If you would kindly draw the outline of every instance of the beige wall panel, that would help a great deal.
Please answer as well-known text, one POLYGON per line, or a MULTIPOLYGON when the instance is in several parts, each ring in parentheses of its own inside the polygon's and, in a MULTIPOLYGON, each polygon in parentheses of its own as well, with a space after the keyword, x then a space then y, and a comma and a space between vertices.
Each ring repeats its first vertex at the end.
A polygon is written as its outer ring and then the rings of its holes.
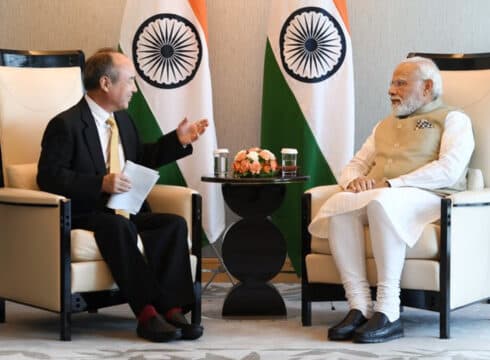
POLYGON ((125 0, 0 0, 0 48, 49 50, 70 49, 82 49, 87 56, 99 48, 118 45, 119 31, 125 0))
MULTIPOLYGON (((490 1, 485 0, 376 0, 347 0, 348 5, 354 51, 356 102, 356 149, 360 146, 376 122, 388 113, 387 88, 393 66, 409 52, 414 50, 432 52, 489 52, 488 19, 490 12, 490 1)), ((215 115, 219 146, 230 148, 232 153, 241 148, 259 143, 263 61, 267 27, 269 0, 208 0, 210 62, 213 78, 215 115)), ((82 48, 88 55, 98 48, 106 46, 117 46, 121 19, 125 0, 0 0, 0 47, 7 48, 53 49, 82 48)))

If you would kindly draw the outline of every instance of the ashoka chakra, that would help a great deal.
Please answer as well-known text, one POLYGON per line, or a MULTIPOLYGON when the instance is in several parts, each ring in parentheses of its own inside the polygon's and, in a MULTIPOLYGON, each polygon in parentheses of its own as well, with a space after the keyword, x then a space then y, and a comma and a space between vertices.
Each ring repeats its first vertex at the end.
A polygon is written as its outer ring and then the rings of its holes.
POLYGON ((147 82, 156 87, 170 89, 182 86, 192 80, 200 65, 202 54, 202 47, 199 35, 193 24, 183 17, 173 14, 159 14, 149 18, 140 25, 133 40, 133 58, 138 74, 147 82))
POLYGON ((280 36, 280 53, 283 66, 287 73, 294 78, 303 82, 313 83, 322 81, 333 75, 340 67, 344 61, 346 50, 346 41, 342 28, 336 19, 324 9, 316 7, 306 7, 297 10, 290 15, 283 25, 280 36))

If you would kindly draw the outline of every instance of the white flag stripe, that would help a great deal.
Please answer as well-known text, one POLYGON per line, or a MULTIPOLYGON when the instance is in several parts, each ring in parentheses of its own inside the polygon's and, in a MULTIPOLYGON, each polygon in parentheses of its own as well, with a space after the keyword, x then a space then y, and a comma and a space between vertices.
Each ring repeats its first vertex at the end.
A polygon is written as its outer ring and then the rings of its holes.
POLYGON ((334 17, 341 26, 345 36, 346 46, 346 52, 344 63, 334 75, 324 81, 312 84, 299 81, 288 75, 285 71, 283 66, 279 66, 284 77, 295 96, 322 153, 335 176, 339 178, 341 170, 353 156, 354 142, 354 96, 352 62, 352 47, 349 33, 335 5, 332 0, 272 0, 271 6, 268 35, 271 46, 277 62, 281 64, 280 50, 279 46, 281 29, 286 20, 295 10, 305 7, 318 7, 324 9, 334 17))
POLYGON ((165 0, 143 1, 128 0, 126 6, 121 28, 121 38, 120 45, 123 52, 133 60, 133 39, 137 30, 145 20, 157 14, 165 13, 176 14, 190 21, 198 31, 202 46, 202 58, 198 70, 191 81, 184 85, 173 89, 160 89, 150 84, 137 75, 137 83, 149 107, 164 134, 174 130, 181 120, 186 116, 190 122, 206 117, 209 121, 209 127, 197 142, 193 143, 194 150, 193 155, 177 161, 179 168, 188 186, 199 191, 203 198, 203 227, 210 242, 217 240, 224 227, 224 204, 220 187, 215 184, 204 183, 199 179, 204 175, 209 175, 213 173, 213 150, 217 148, 216 131, 213 116, 212 93, 206 37, 188 1, 184 0, 165 0))

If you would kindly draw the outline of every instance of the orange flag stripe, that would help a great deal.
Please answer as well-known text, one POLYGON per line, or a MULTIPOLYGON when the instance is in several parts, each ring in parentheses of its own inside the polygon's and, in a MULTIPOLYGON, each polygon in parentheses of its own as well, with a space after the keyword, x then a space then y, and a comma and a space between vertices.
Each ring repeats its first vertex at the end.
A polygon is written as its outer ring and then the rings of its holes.
POLYGON ((206 7, 206 1, 204 0, 189 0, 189 2, 194 12, 196 17, 200 23, 203 30, 207 40, 208 36, 207 16, 206 7))
POLYGON ((345 26, 350 33, 350 27, 348 18, 347 7, 345 0, 333 0, 335 4, 335 5, 339 12, 343 20, 345 26))

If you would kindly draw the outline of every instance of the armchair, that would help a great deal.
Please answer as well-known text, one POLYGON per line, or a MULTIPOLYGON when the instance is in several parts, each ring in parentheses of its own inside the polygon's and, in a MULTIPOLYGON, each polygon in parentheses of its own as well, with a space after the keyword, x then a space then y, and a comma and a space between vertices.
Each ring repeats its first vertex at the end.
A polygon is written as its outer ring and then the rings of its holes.
MULTIPOLYGON (((92 232, 71 227, 70 199, 55 194, 39 191, 36 183, 37 163, 39 157, 41 138, 48 121, 58 113, 76 103, 84 94, 81 78, 84 56, 81 51, 54 52, 43 52, 0 50, 0 144, 1 148, 0 199, 0 250, 0 322, 5 322, 5 300, 12 301, 58 313, 60 317, 60 340, 71 340, 71 314, 86 311, 96 312, 100 308, 126 302, 118 290, 109 270, 98 249, 92 232)), ((201 323, 201 196, 194 190, 176 186, 156 185, 148 197, 149 204, 154 211, 172 213, 185 217, 189 230, 189 245, 196 300, 192 310, 192 323, 201 323)))
MULTIPOLYGON (((490 287, 486 286, 490 278, 490 234, 486 223, 490 214, 490 145, 490 54, 439 54, 413 53, 408 56, 418 55, 432 58, 440 68, 443 79, 443 98, 446 103, 460 108, 471 117, 476 144, 468 175, 468 190, 441 198, 441 218, 439 222, 428 225, 413 248, 407 248, 406 258, 401 279, 401 306, 410 306, 439 312, 440 324, 440 338, 450 338, 450 311, 490 298, 490 287)), ((316 301, 345 300, 344 290, 329 247, 328 239, 311 237, 306 228, 323 202, 340 189, 337 185, 315 187, 305 192, 302 201, 302 322, 305 327, 311 325, 311 302, 316 301)), ((367 260, 367 274, 371 286, 376 285, 376 270, 369 237, 369 231, 365 231, 367 260)))

